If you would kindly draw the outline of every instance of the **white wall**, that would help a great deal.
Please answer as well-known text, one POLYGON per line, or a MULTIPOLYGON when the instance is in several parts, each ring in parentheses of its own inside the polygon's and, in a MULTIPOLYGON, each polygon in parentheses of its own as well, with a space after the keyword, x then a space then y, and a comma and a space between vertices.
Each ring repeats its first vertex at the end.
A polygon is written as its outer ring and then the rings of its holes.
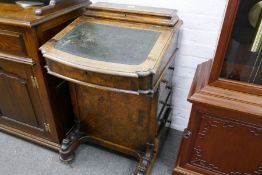
POLYGON ((187 102, 187 96, 195 71, 197 65, 205 61, 213 58, 216 48, 225 10, 228 0, 154 0, 128 0, 130 1, 122 0, 93 0, 94 3, 100 1, 127 4, 148 6, 168 8, 177 9, 179 16, 184 22, 181 32, 182 34, 180 50, 175 62, 174 83, 174 87, 173 102, 174 106, 172 128, 182 130, 187 127, 187 125, 191 109, 191 104, 187 102))

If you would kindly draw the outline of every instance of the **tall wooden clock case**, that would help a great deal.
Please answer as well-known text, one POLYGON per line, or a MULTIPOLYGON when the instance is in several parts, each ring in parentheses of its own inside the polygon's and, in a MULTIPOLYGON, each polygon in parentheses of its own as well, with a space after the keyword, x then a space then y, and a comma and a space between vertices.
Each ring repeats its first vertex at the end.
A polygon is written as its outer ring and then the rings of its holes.
POLYGON ((185 131, 178 159, 173 174, 213 174, 234 175, 241 174, 245 175, 252 174, 257 175, 262 174, 262 70, 262 57, 261 50, 262 34, 261 13, 262 1, 256 0, 229 0, 222 30, 216 54, 214 60, 209 61, 198 66, 189 95, 188 99, 193 105, 188 127, 185 131))

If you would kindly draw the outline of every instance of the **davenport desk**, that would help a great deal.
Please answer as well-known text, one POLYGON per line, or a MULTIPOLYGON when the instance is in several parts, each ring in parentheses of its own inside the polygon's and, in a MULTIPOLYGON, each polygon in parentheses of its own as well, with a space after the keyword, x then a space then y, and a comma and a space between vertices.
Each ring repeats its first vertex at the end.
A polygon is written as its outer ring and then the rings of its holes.
POLYGON ((103 3, 97 3, 88 8, 84 15, 77 19, 40 48, 46 60, 48 73, 70 82, 71 97, 77 122, 75 126, 63 141, 60 151, 60 158, 65 161, 70 160, 75 149, 83 142, 91 142, 137 158, 139 162, 134 174, 149 174, 161 143, 171 122, 171 102, 173 65, 177 47, 178 32, 182 22, 177 18, 175 10, 151 8, 103 3))

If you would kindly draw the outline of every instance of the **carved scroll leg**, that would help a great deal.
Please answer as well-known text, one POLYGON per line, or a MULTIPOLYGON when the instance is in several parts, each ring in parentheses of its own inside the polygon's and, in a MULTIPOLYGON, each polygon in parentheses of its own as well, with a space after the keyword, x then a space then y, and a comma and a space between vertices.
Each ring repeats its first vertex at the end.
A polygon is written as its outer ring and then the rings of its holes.
POLYGON ((81 141, 83 137, 86 137, 86 135, 79 121, 76 122, 76 123, 69 133, 66 137, 66 138, 62 140, 62 143, 59 152, 59 157, 61 161, 65 162, 69 162, 73 160, 74 156, 74 152, 82 142, 81 141))
POLYGON ((149 143, 148 142, 146 151, 144 155, 145 156, 141 156, 139 163, 134 174, 137 175, 149 175, 152 167, 154 163, 155 158, 154 149, 154 145, 149 143))

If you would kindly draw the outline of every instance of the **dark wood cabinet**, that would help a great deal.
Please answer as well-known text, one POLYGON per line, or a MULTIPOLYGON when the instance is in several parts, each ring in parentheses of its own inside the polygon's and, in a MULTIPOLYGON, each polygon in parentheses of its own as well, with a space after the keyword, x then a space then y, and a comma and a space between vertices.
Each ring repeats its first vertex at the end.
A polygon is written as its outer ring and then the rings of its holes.
POLYGON ((261 53, 262 45, 262 1, 256 0, 229 0, 222 30, 215 58, 198 66, 195 75, 188 98, 193 105, 188 126, 185 131, 179 154, 173 174, 198 174, 248 175, 262 175, 262 102, 261 69, 262 57, 261 53))
MULTIPOLYGON (((1 3, 0 10, 0 129, 8 133, 27 139, 31 141, 57 150, 60 146, 61 141, 64 136, 73 125, 73 116, 71 104, 68 101, 70 98, 67 84, 60 80, 51 76, 47 75, 44 68, 45 62, 39 51, 39 46, 48 40, 76 18, 82 14, 83 10, 82 8, 88 5, 90 1, 71 1, 61 6, 55 11, 51 12, 47 12, 41 16, 36 16, 34 11, 38 8, 33 7, 29 8, 23 8, 14 3, 1 3)), ((56 9, 56 4, 52 8, 56 9)))

